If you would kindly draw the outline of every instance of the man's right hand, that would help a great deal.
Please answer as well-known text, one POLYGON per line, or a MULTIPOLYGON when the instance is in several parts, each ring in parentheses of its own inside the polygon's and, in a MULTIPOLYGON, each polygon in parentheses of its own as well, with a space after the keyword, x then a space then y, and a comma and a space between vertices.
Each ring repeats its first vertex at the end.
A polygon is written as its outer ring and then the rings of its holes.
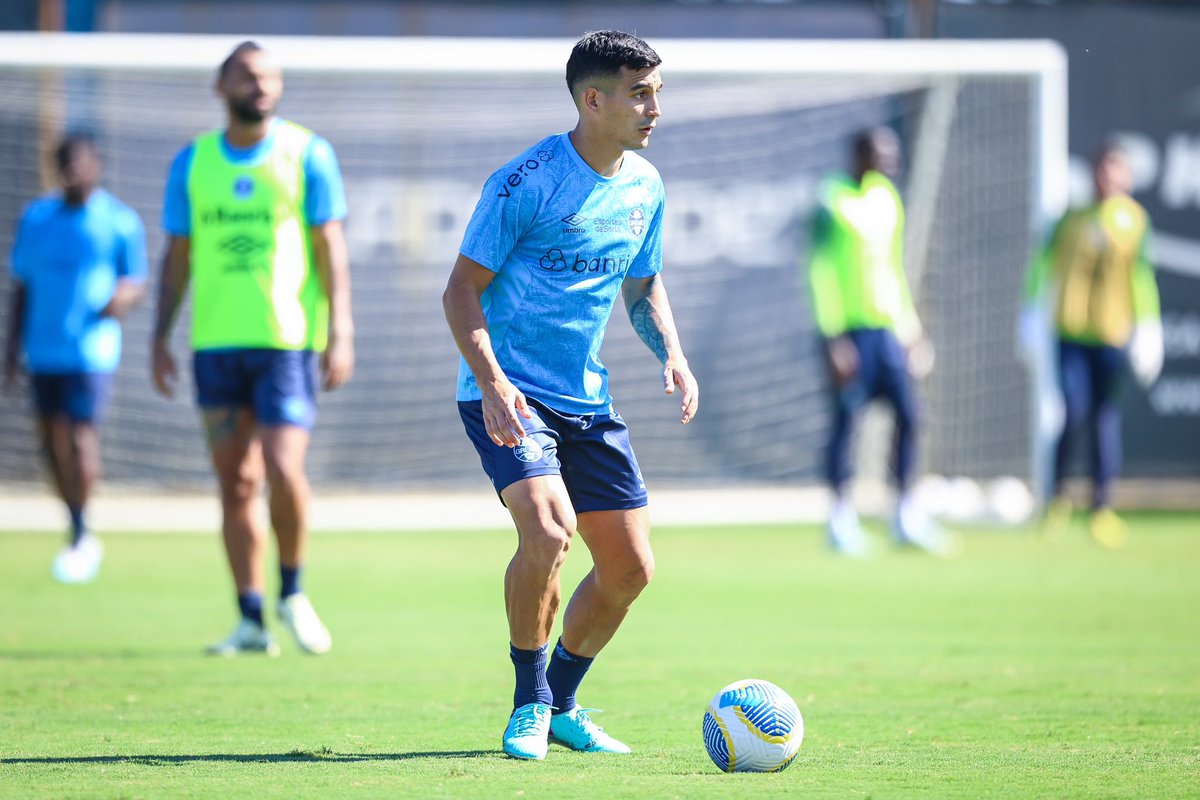
POLYGON ((848 384, 857 374, 859 367, 859 359, 857 349, 852 339, 848 336, 844 335, 827 340, 827 352, 832 372, 836 385, 840 388, 848 384))
POLYGON ((152 358, 152 373, 154 385, 159 394, 167 398, 173 397, 175 385, 178 379, 178 372, 175 360, 171 354, 165 340, 155 339, 153 343, 152 358))
POLYGON ((517 446, 520 440, 527 435, 519 417, 530 419, 534 416, 529 408, 524 395, 508 380, 504 378, 482 385, 482 412, 487 432, 492 441, 498 445, 512 447, 517 446))

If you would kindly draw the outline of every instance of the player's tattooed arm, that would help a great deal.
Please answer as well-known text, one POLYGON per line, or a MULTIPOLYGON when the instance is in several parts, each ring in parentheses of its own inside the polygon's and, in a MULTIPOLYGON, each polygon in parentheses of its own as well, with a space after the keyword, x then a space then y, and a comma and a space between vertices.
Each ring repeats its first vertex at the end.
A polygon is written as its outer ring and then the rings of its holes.
POLYGON ((624 300, 635 332, 663 364, 664 390, 671 395, 678 389, 681 393, 681 420, 685 425, 695 416, 699 402, 699 388, 682 350, 665 288, 660 277, 656 275, 645 278, 626 278, 623 287, 624 300))
POLYGON ((678 349, 678 339, 670 313, 669 305, 665 305, 665 292, 655 292, 662 287, 660 278, 656 275, 646 279, 627 279, 625 286, 625 299, 632 326, 639 337, 656 356, 660 362, 665 364, 671 351, 678 349))

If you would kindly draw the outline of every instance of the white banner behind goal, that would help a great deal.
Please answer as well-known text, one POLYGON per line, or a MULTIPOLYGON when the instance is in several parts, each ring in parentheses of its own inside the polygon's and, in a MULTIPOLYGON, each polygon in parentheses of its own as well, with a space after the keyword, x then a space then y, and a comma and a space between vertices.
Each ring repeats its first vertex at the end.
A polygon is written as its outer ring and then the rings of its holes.
MULTIPOLYGON (((631 332, 621 309, 616 310, 604 350, 614 392, 651 486, 816 482, 829 418, 817 342, 799 270, 807 252, 807 222, 820 176, 846 167, 849 138, 865 125, 894 125, 905 141, 911 278, 928 331, 940 353, 936 371, 923 387, 923 467, 946 475, 1029 475, 1027 387, 1011 341, 1021 281, 1040 221, 1061 208, 1066 186, 1065 60, 1055 45, 1039 42, 650 41, 664 58, 664 115, 647 156, 660 169, 668 191, 665 277, 687 353, 704 391, 697 423, 681 428, 675 402, 662 397, 655 360, 631 332)), ((489 172, 543 136, 571 128, 575 114, 562 77, 571 42, 556 40, 263 38, 284 63, 286 88, 279 112, 330 139, 341 159, 351 211, 348 223, 359 353, 358 373, 350 386, 324 398, 309 465, 320 484, 365 488, 478 487, 484 480, 452 402, 457 354, 443 319, 439 298, 470 213, 489 172)), ((237 37, 0 35, 0 251, 7 253, 20 208, 45 187, 47 150, 66 129, 94 133, 105 160, 107 187, 143 214, 157 273, 163 184, 171 157, 198 132, 222 125, 222 110, 212 88, 215 69, 237 37)), ((211 482, 188 384, 171 404, 152 394, 147 365, 153 302, 148 302, 127 321, 126 349, 104 435, 107 481, 192 488, 211 482)), ((26 397, 0 398, 0 482, 31 480, 38 472, 36 445, 26 397)), ((870 426, 861 447, 864 471, 883 475, 887 430, 870 426)), ((175 351, 187 353, 182 323, 175 351)))

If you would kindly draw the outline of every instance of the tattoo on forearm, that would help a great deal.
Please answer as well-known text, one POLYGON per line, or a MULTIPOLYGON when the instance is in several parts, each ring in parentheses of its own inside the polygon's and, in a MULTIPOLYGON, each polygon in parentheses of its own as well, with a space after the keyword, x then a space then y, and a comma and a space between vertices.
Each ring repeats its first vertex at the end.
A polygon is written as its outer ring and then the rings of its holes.
POLYGON ((210 447, 217 447, 229 441, 236 434, 238 413, 236 408, 218 408, 204 413, 203 418, 207 436, 210 447))
POLYGON ((663 328, 656 310, 648 297, 643 297, 630 308, 630 318, 635 332, 656 356, 660 362, 665 363, 669 349, 673 347, 675 343, 671 333, 663 328))

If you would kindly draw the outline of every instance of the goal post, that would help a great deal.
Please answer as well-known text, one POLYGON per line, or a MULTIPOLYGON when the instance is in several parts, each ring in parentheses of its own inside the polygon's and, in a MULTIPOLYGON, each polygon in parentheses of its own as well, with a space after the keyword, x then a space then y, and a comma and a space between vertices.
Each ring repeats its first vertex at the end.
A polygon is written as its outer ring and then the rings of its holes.
MULTIPOLYGON (((648 40, 663 58, 664 115, 646 156, 661 170, 667 190, 664 273, 685 347, 704 391, 697 424, 681 428, 674 403, 662 397, 655 363, 616 309, 603 355, 650 486, 795 485, 817 483, 829 411, 802 271, 817 183, 828 172, 846 168, 850 138, 866 125, 891 124, 902 134, 907 164, 902 183, 908 209, 908 266, 922 317, 939 351, 938 366, 923 387, 922 468, 981 480, 1012 474, 1032 484, 1028 382, 1016 358, 1013 338, 1021 278, 1042 225, 1066 206, 1066 57, 1056 44, 1042 41, 648 40)), ((457 355, 438 300, 478 193, 491 170, 545 135, 570 129, 576 117, 563 80, 570 39, 362 38, 258 37, 285 69, 285 93, 279 112, 330 139, 341 161, 350 207, 348 231, 360 356, 355 381, 323 399, 309 462, 317 483, 359 489, 479 488, 485 485, 452 403, 457 355)), ((217 66, 242 36, 0 33, 0 252, 8 253, 19 208, 44 188, 45 143, 68 129, 93 133, 105 162, 107 187, 142 213, 152 254, 162 253, 161 195, 171 157, 198 132, 222 125, 223 112, 212 88, 217 66)), ((125 355, 103 437, 108 481, 186 489, 211 483, 187 380, 174 404, 154 396, 146 374, 153 302, 147 302, 126 321, 125 355)), ((25 398, 0 397, 0 483, 27 481, 38 472, 35 444, 25 398)), ((867 425, 860 444, 860 470, 868 480, 884 476, 887 430, 867 425)), ((186 355, 183 319, 173 349, 186 355)))

